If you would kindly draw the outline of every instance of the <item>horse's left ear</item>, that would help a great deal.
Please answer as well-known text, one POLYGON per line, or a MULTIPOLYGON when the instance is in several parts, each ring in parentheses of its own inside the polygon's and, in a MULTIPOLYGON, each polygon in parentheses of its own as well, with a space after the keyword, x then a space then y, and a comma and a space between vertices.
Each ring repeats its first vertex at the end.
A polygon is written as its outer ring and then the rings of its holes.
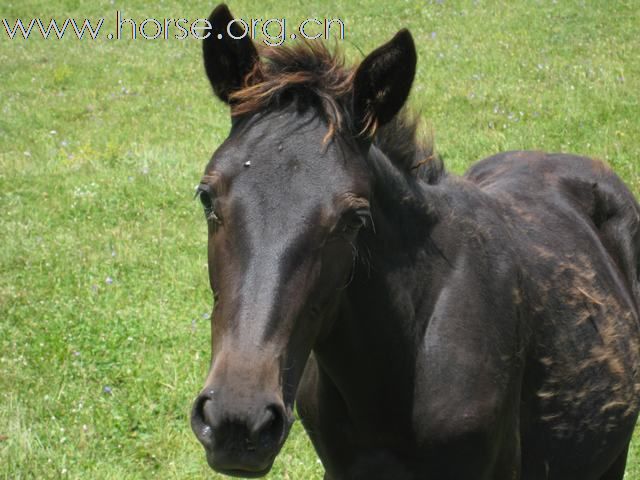
POLYGON ((257 51, 250 37, 234 19, 226 4, 220 4, 213 11, 208 19, 211 26, 210 34, 203 42, 203 55, 205 70, 215 93, 224 102, 229 103, 229 97, 233 92, 242 88, 246 77, 254 68, 259 59, 257 51))
POLYGON ((417 57, 414 43, 410 32, 406 29, 402 29, 388 42, 372 52, 362 61, 355 74, 353 89, 354 96, 353 101, 354 117, 358 131, 364 133, 371 133, 378 127, 390 121, 397 112, 401 109, 409 94, 415 73, 417 57))

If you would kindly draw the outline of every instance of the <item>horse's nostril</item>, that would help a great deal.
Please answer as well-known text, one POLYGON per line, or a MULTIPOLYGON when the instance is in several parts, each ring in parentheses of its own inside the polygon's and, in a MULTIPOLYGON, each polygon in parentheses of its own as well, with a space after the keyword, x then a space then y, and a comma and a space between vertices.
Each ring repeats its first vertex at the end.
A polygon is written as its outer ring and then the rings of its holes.
POLYGON ((261 417, 256 422, 251 432, 251 442, 257 442, 260 446, 265 447, 280 443, 284 432, 285 422, 283 408, 277 405, 271 405, 266 407, 261 417))
POLYGON ((215 421, 213 413, 214 406, 213 405, 213 401, 209 399, 205 399, 205 400, 202 404, 202 415, 205 425, 211 429, 215 426, 215 421))
POLYGON ((191 416, 191 427, 199 441, 206 446, 211 446, 213 439, 213 428, 214 424, 213 411, 213 403, 210 397, 207 393, 203 393, 198 397, 194 403, 191 416))

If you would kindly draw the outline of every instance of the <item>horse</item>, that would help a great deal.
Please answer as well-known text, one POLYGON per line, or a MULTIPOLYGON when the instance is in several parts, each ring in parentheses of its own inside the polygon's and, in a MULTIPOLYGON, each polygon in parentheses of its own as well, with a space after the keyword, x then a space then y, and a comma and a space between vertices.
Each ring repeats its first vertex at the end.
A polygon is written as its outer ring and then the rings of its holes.
POLYGON ((212 469, 230 476, 257 477, 268 474, 294 422, 294 405, 324 468, 324 480, 355 479, 524 480, 622 480, 628 448, 639 411, 640 391, 640 206, 622 180, 602 161, 575 155, 520 151, 501 153, 476 163, 462 176, 451 175, 420 131, 420 119, 405 107, 415 75, 417 56, 411 33, 405 28, 354 66, 347 66, 341 54, 314 41, 258 50, 223 4, 210 14, 211 35, 203 41, 204 68, 216 96, 230 107, 231 131, 209 160, 197 190, 207 218, 209 279, 213 294, 211 363, 204 387, 193 403, 190 423, 212 469))

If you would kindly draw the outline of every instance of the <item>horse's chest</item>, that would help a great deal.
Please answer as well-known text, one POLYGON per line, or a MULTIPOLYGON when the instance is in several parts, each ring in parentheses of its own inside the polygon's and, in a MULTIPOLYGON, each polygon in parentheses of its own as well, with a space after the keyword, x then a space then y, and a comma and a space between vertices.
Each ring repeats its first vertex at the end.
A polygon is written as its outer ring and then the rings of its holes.
POLYGON ((332 480, 344 479, 357 480, 373 479, 386 480, 410 480, 417 479, 415 468, 407 459, 388 449, 381 448, 377 448, 355 453, 350 462, 334 473, 334 476, 328 475, 328 478, 332 480))

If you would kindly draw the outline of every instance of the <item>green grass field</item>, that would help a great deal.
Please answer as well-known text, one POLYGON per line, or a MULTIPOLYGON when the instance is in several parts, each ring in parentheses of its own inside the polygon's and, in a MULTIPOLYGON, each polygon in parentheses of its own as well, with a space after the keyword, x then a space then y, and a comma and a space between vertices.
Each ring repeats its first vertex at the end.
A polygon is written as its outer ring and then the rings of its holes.
MULTIPOLYGON (((10 40, 0 24, 0 478, 88 478, 95 479, 164 478, 221 478, 210 471, 188 424, 189 405, 201 386, 208 368, 210 294, 206 272, 205 221, 193 193, 207 159, 229 130, 228 110, 213 99, 202 67, 198 40, 108 40, 118 8, 126 18, 205 18, 215 4, 199 1, 186 6, 177 1, 149 2, 8 0, 0 4, 0 20, 43 18, 106 19, 100 39, 18 39, 10 40)), ((640 1, 569 1, 327 1, 282 2, 254 0, 231 3, 233 14, 247 18, 285 17, 291 26, 308 17, 340 17, 346 24, 346 40, 338 43, 354 61, 405 26, 411 29, 419 50, 419 67, 410 102, 424 115, 450 171, 461 172, 473 161, 506 149, 540 149, 581 153, 605 159, 640 195, 640 1)), ((269 477, 273 479, 320 479, 323 470, 298 422, 269 477)), ((630 453, 626 479, 640 479, 640 435, 630 453)))

